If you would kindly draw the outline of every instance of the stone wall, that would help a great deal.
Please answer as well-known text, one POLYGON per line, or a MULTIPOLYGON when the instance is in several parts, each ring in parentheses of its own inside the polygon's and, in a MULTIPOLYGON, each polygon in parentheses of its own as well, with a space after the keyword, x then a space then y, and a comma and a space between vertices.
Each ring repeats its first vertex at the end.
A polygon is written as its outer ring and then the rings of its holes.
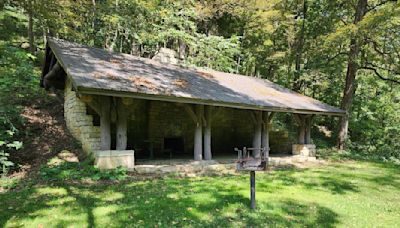
POLYGON ((64 106, 64 115, 67 127, 76 140, 81 142, 83 150, 88 153, 100 149, 100 126, 93 126, 93 116, 87 115, 87 111, 86 104, 78 98, 72 88, 70 80, 67 80, 64 92, 64 97, 65 101, 64 106))
POLYGON ((189 154, 193 154, 193 147, 194 123, 184 109, 171 102, 152 101, 148 103, 148 137, 153 143, 155 154, 162 155, 164 148, 164 138, 182 138, 184 146, 184 153, 189 154))

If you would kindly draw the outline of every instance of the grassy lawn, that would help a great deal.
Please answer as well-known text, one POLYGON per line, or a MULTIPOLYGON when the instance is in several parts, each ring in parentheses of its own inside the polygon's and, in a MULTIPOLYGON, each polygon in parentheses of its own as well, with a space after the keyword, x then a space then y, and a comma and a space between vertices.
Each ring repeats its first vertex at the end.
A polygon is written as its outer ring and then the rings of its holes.
POLYGON ((243 227, 247 226, 292 227, 400 227, 400 167, 388 164, 353 161, 334 162, 326 166, 306 169, 293 169, 277 170, 266 173, 257 173, 257 210, 249 211, 249 175, 226 176, 185 178, 172 178, 128 181, 108 183, 101 182, 67 181, 34 181, 24 187, 0 194, 0 227, 58 227, 62 226, 85 227, 97 226, 102 227, 178 227, 182 226, 193 227, 214 227, 218 226, 243 227))

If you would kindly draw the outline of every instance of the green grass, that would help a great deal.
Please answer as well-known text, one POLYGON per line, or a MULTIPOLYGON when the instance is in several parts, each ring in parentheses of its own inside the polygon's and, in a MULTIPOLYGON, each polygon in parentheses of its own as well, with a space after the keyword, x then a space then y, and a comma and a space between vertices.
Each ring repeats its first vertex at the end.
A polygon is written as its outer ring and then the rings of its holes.
POLYGON ((254 226, 261 227, 400 227, 400 166, 380 163, 347 161, 332 163, 323 167, 304 169, 289 169, 272 171, 268 173, 257 173, 257 209, 253 211, 249 210, 249 175, 184 178, 173 178, 142 180, 132 180, 120 182, 67 181, 55 180, 45 182, 38 180, 0 195, 0 227, 62 227, 66 226, 81 227, 144 227, 215 227, 219 226, 242 227, 254 226))

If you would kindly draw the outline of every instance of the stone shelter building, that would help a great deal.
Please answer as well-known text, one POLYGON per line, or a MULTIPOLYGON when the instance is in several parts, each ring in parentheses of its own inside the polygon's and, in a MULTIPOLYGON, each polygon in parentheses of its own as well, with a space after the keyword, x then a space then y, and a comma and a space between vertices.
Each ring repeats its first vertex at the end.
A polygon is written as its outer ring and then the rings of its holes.
MULTIPOLYGON (((54 38, 48 38, 41 82, 43 88, 64 90, 64 113, 67 126, 75 138, 81 142, 84 151, 94 154, 97 159, 103 156, 114 157, 130 157, 129 162, 123 164, 132 168, 134 164, 133 153, 135 158, 155 158, 188 157, 195 160, 212 160, 214 155, 235 154, 233 148, 240 147, 269 148, 269 123, 274 113, 279 112, 292 113, 299 126, 298 144, 293 146, 293 152, 311 156, 315 147, 311 143, 310 133, 312 117, 316 115, 346 115, 345 111, 297 93, 264 79, 197 68, 188 68, 158 61, 86 46, 54 38)), ((255 150, 253 156, 258 156, 255 150)))

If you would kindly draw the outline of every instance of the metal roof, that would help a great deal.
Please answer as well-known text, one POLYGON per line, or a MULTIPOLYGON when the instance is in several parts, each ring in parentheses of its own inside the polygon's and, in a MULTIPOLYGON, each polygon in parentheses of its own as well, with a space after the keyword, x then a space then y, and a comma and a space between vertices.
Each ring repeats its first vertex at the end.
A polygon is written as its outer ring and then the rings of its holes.
POLYGON ((130 97, 198 104, 203 104, 248 109, 284 112, 339 115, 344 115, 345 111, 287 89, 268 80, 252 77, 197 68, 187 68, 161 63, 153 60, 120 53, 111 52, 101 49, 89 47, 59 39, 48 38, 48 45, 63 68, 72 81, 74 87, 78 93, 87 94, 95 94, 130 97))

